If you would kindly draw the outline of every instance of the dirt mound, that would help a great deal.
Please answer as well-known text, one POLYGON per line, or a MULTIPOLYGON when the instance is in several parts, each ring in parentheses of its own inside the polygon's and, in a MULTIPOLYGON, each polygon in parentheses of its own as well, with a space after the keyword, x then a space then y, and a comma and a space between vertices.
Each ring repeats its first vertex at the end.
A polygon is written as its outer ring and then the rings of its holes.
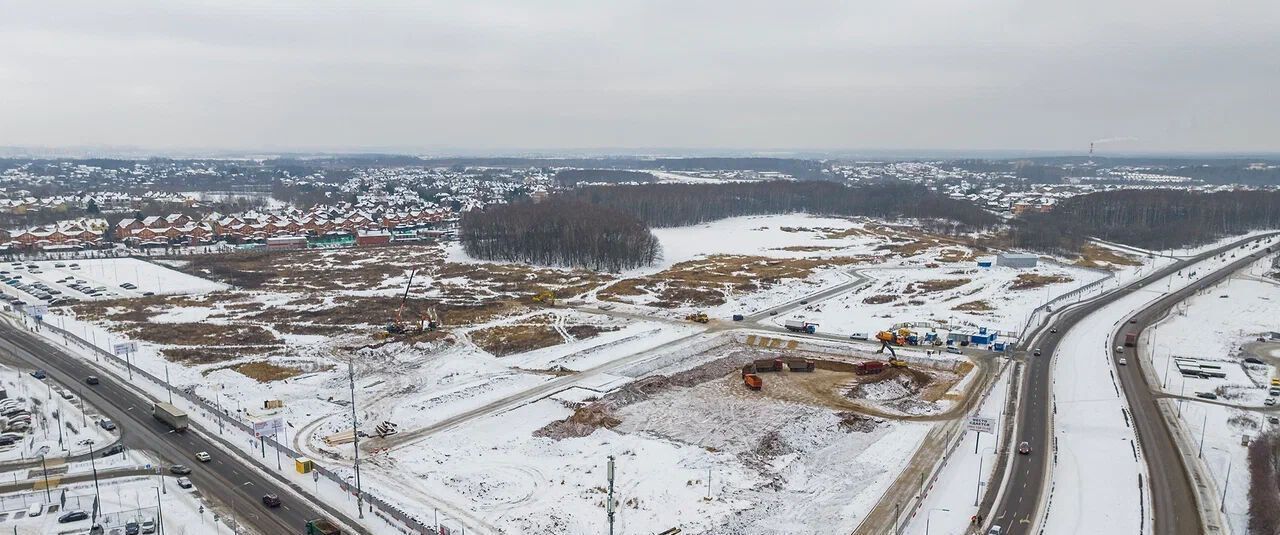
POLYGON ((614 416, 612 409, 602 402, 596 402, 578 409, 568 418, 551 423, 535 431, 533 436, 550 438, 557 440, 568 438, 576 438, 588 436, 596 430, 602 428, 613 428, 620 424, 621 420, 614 416))
POLYGON ((875 430, 880 421, 876 419, 853 412, 846 412, 836 413, 840 419, 839 426, 847 432, 856 432, 867 433, 875 430))
POLYGON ((930 381, 929 375, 911 370, 890 369, 884 372, 873 379, 862 382, 849 389, 845 396, 854 399, 864 399, 876 401, 892 401, 917 396, 930 381))
POLYGON ((791 453, 793 449, 781 436, 776 429, 763 434, 751 453, 764 457, 775 457, 791 453))

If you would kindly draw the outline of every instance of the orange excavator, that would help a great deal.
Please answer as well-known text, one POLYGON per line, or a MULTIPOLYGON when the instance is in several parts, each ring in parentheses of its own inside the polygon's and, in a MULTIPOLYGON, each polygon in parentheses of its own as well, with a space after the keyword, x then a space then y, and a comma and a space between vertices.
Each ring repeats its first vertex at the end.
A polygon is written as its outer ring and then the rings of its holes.
POLYGON ((896 352, 893 346, 899 344, 899 336, 891 331, 878 331, 875 338, 881 342, 881 346, 875 353, 883 353, 887 348, 895 361, 896 359, 896 352))

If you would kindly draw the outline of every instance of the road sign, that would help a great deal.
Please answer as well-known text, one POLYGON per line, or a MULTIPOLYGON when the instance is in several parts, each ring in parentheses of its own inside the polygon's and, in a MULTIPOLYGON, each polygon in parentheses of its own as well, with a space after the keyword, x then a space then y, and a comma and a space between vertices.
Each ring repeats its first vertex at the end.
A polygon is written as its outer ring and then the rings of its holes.
POLYGON ((989 433, 995 433, 996 419, 977 415, 969 417, 967 424, 967 428, 974 431, 989 433))
POLYGON ((118 356, 123 354, 137 352, 137 342, 125 342, 123 343, 117 343, 113 345, 113 353, 118 356))
POLYGON ((253 422, 253 431, 256 437, 269 436, 274 436, 284 430, 284 422, 282 418, 272 418, 253 422))

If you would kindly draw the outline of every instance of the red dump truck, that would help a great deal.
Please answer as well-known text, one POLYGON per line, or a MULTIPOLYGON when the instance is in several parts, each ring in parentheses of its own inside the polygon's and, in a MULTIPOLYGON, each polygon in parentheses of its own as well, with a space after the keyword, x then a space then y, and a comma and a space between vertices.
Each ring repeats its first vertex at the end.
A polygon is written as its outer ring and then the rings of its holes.
POLYGON ((746 387, 753 390, 760 390, 762 387, 762 379, 758 375, 754 374, 746 374, 743 376, 743 380, 746 387))
POLYGON ((855 374, 860 375, 872 375, 880 373, 886 368, 886 363, 879 361, 869 361, 855 364, 854 367, 855 374))
POLYGON ((1131 333, 1126 333, 1125 337, 1124 346, 1135 346, 1137 339, 1137 333, 1129 332, 1131 333))

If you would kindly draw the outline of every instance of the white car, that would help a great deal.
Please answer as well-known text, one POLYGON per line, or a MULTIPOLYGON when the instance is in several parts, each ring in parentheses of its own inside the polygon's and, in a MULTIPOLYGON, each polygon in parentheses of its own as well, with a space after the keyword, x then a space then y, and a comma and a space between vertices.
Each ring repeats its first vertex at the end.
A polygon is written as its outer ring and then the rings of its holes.
POLYGON ((1122 346, 1116 346, 1116 347, 1115 351, 1118 353, 1123 353, 1124 351, 1124 347, 1122 346))
POLYGON ((196 453, 195 458, 201 462, 208 462, 212 459, 209 453, 203 451, 196 453))
POLYGON ((193 488, 192 482, 186 477, 181 477, 177 479, 177 483, 179 487, 185 489, 189 489, 193 488))
POLYGON ((1125 365, 1127 364, 1127 360, 1125 358, 1122 358, 1118 359, 1118 364, 1121 365, 1125 365))

